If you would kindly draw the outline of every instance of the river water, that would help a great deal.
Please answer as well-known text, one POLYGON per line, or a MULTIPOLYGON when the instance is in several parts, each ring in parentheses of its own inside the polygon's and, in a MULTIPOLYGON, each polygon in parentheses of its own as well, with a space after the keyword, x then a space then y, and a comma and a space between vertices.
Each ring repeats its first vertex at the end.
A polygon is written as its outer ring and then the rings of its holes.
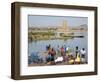
MULTIPOLYGON (((50 44, 52 48, 55 48, 53 49, 57 50, 59 44, 59 47, 66 46, 66 47, 69 46, 74 56, 75 54, 75 49, 77 45, 80 51, 82 48, 85 48, 86 52, 88 52, 88 40, 87 42, 88 37, 87 32, 81 32, 81 34, 85 37, 77 38, 78 37, 68 39, 66 40, 57 39, 53 40, 42 40, 36 41, 28 42, 28 53, 29 57, 32 53, 45 52, 46 50, 46 46, 50 44)), ((86 60, 88 56, 88 55, 87 53, 86 56, 86 60)), ((40 54, 36 54, 40 56, 42 55, 40 54)))

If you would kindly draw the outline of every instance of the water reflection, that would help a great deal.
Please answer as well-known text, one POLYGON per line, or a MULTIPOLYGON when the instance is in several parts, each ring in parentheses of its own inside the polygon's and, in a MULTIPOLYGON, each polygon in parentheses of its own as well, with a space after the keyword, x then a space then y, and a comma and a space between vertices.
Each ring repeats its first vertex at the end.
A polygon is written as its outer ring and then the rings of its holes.
MULTIPOLYGON (((88 39, 87 32, 83 32, 84 36, 85 37, 78 38, 80 37, 72 37, 68 39, 63 40, 61 39, 49 40, 45 40, 33 41, 28 43, 28 54, 29 56, 34 53, 36 55, 32 58, 34 58, 34 60, 38 57, 43 59, 39 60, 37 60, 41 62, 45 59, 42 58, 44 58, 42 54, 41 53, 41 52, 45 52, 46 50, 46 46, 50 44, 52 48, 56 49, 55 50, 56 52, 59 44, 60 49, 62 46, 67 46, 65 47, 69 46, 71 50, 71 51, 73 54, 74 57, 75 55, 75 47, 78 46, 79 50, 83 48, 85 48, 86 52, 86 61, 88 58, 88 53, 87 55, 88 49, 88 45, 87 47, 88 44, 87 37, 88 39)), ((29 58, 29 64, 32 62, 29 58)))

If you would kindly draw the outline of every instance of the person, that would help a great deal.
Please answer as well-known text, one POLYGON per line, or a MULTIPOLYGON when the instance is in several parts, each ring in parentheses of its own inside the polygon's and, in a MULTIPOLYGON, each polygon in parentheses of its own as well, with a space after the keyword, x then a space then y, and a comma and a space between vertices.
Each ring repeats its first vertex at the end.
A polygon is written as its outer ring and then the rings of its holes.
POLYGON ((76 58, 78 53, 79 53, 78 46, 76 46, 76 51, 75 49, 76 54, 76 58))
POLYGON ((70 55, 70 47, 68 45, 66 49, 66 54, 69 55, 70 55))
POLYGON ((51 45, 49 43, 48 49, 52 48, 51 47, 51 45))
POLYGON ((80 54, 78 52, 77 55, 75 59, 75 63, 78 64, 82 63, 81 62, 80 54))
POLYGON ((56 53, 54 49, 55 48, 52 48, 49 53, 51 56, 51 61, 54 61, 56 53))
POLYGON ((64 61, 66 61, 65 55, 65 51, 63 45, 61 48, 61 56, 62 56, 64 61))
POLYGON ((80 50, 81 56, 85 56, 86 53, 85 48, 83 48, 80 50))
POLYGON ((64 45, 64 53, 66 53, 66 45, 64 45))
POLYGON ((49 43, 48 47, 46 44, 46 49, 47 51, 50 50, 51 46, 49 43))
POLYGON ((51 60, 51 54, 49 52, 48 55, 46 59, 47 62, 50 62, 51 60))
POLYGON ((60 56, 60 48, 58 44, 57 51, 57 55, 60 56))
POLYGON ((85 55, 82 55, 81 60, 82 65, 83 64, 86 63, 85 55))
POLYGON ((64 56, 64 49, 62 45, 61 50, 61 56, 64 56))
POLYGON ((48 51, 48 45, 46 45, 46 51, 48 51))

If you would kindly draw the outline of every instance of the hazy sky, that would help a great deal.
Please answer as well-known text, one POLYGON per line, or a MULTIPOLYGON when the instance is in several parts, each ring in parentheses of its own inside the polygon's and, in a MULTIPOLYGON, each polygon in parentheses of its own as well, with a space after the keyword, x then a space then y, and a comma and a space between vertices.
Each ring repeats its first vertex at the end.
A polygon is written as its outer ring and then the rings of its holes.
POLYGON ((43 27, 50 26, 62 26, 63 22, 63 20, 66 20, 68 24, 68 26, 78 26, 83 24, 87 24, 88 22, 88 18, 86 17, 77 17, 63 16, 45 16, 33 15, 29 15, 28 17, 28 21, 29 25, 28 23, 29 27, 33 26, 37 26, 41 27, 45 26, 43 27))

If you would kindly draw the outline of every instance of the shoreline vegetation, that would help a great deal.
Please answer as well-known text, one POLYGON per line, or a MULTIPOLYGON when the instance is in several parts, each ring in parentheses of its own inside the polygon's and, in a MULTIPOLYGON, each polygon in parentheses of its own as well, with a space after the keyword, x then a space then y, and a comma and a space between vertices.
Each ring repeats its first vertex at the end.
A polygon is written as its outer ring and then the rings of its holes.
POLYGON ((83 38, 85 36, 81 35, 74 35, 74 33, 65 34, 61 34, 59 37, 57 36, 56 35, 54 32, 29 32, 28 34, 28 38, 29 42, 33 41, 44 40, 48 40, 61 39, 65 40, 73 38, 83 38))

